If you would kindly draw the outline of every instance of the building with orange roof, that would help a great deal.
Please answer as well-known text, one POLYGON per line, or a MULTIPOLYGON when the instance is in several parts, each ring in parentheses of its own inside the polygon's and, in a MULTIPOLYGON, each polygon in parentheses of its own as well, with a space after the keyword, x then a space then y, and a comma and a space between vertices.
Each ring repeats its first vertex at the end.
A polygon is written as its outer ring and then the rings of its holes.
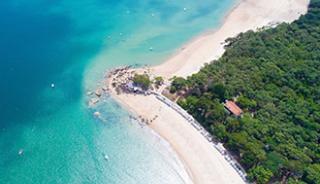
POLYGON ((226 100, 225 104, 224 102, 224 107, 231 113, 236 116, 240 116, 243 112, 241 108, 234 102, 232 101, 226 100))

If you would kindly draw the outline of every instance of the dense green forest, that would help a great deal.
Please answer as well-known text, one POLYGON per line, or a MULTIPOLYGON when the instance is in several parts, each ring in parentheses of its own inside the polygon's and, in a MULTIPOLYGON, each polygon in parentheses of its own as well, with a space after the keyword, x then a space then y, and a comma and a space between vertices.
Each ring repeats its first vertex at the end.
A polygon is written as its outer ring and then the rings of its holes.
POLYGON ((200 72, 185 79, 177 77, 173 80, 170 91, 181 96, 178 103, 200 122, 236 156, 247 171, 249 180, 259 183, 301 183, 320 184, 320 0, 312 0, 307 14, 291 24, 281 24, 274 28, 262 29, 257 32, 250 31, 226 40, 226 52, 220 59, 205 66, 200 72), (242 117, 237 118, 227 113, 223 106, 224 100, 236 98, 236 102, 245 112, 242 117))

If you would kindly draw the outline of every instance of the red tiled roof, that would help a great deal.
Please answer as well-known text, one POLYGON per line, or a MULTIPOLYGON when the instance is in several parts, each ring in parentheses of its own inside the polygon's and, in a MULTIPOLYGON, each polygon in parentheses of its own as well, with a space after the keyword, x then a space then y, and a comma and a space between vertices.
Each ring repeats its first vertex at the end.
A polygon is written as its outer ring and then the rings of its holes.
POLYGON ((226 100, 226 101, 224 105, 230 112, 237 116, 240 116, 243 112, 240 107, 237 106, 235 102, 226 100))

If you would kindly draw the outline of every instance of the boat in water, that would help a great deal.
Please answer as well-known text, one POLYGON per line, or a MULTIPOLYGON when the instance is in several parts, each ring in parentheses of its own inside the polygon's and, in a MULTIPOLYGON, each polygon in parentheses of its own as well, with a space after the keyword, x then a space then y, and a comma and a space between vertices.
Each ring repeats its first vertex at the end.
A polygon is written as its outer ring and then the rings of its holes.
POLYGON ((20 149, 18 153, 20 156, 23 155, 24 151, 23 149, 20 149))
POLYGON ((106 161, 109 161, 109 156, 106 154, 104 153, 102 154, 103 156, 106 161))

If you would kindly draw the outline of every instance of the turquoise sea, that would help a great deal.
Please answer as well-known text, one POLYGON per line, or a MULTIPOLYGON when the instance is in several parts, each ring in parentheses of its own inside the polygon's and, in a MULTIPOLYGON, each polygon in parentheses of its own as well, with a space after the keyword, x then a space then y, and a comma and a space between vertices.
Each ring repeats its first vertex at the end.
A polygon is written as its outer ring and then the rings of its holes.
POLYGON ((168 144, 146 127, 142 128, 139 123, 130 118, 129 114, 111 99, 107 98, 94 109, 87 108, 87 90, 93 90, 102 79, 104 71, 111 68, 130 64, 149 65, 160 63, 170 56, 186 42, 200 33, 217 27, 221 22, 223 17, 235 4, 236 0, 201 0, 195 1, 185 0, 19 0, 1 0, 0 5, 0 184, 57 184, 75 183, 138 184, 183 184, 188 178, 182 165, 168 144), (92 114, 97 110, 102 112, 102 119, 96 119, 92 114), (50 88, 51 83, 56 84, 54 89, 50 88), (17 154, 21 148, 24 154, 17 154), (104 154, 108 155, 108 161, 104 158, 104 154), (151 53, 149 47, 154 49, 151 53))

